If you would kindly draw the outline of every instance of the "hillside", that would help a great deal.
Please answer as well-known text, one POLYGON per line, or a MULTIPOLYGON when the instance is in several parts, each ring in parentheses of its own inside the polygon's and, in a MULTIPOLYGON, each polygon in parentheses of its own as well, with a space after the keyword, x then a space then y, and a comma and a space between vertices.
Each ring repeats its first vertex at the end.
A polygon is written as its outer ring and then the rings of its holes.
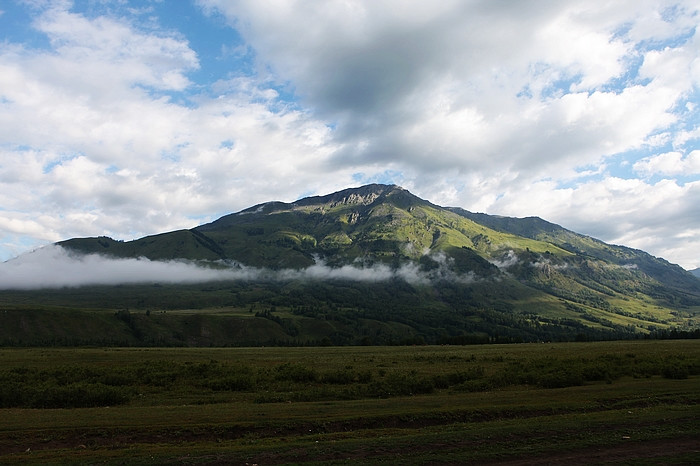
POLYGON ((75 254, 98 254, 116 259, 186 260, 208 268, 255 271, 251 278, 185 285, 159 284, 156 276, 151 283, 34 291, 0 291, 0 304, 9 309, 128 309, 131 316, 116 323, 132 336, 122 340, 132 344, 236 345, 241 344, 383 344, 415 341, 444 342, 522 341, 625 338, 673 331, 693 331, 700 326, 700 280, 677 266, 638 250, 604 243, 537 218, 505 218, 437 206, 397 186, 370 185, 321 196, 309 197, 290 203, 266 202, 189 230, 181 230, 124 242, 104 237, 71 239, 57 244, 75 254), (232 328, 256 329, 246 333, 232 328), (168 310, 168 318, 155 313, 168 310), (185 323, 194 318, 197 326, 185 323))
POLYGON ((443 253, 450 256, 459 270, 476 271, 481 267, 485 273, 496 270, 487 260, 498 260, 513 252, 529 250, 539 253, 549 252, 562 257, 572 254, 552 243, 495 230, 452 211, 429 203, 396 186, 370 185, 325 196, 305 198, 293 203, 271 202, 258 205, 187 231, 183 230, 148 237, 128 242, 118 242, 106 237, 73 239, 58 244, 82 253, 99 253, 117 257, 146 257, 153 260, 180 258, 196 260, 228 260, 255 267, 296 268, 311 266, 319 258, 332 265, 351 264, 358 260, 398 265, 443 253))

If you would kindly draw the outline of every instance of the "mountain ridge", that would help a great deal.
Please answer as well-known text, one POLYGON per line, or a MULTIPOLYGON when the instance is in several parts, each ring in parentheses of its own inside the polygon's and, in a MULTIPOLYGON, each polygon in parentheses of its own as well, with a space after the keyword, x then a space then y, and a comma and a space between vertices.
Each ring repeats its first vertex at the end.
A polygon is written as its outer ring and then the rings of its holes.
MULTIPOLYGON (((536 217, 516 218, 473 213, 460 208, 438 206, 396 185, 373 184, 290 202, 275 201, 258 204, 191 229, 168 232, 124 242, 105 237, 72 239, 56 243, 74 254, 97 254, 115 259, 147 258, 153 261, 185 260, 203 267, 245 271, 247 278, 189 287, 168 286, 167 297, 145 284, 126 291, 112 286, 97 293, 87 288, 74 291, 93 306, 159 307, 197 309, 223 306, 227 309, 265 309, 266 325, 276 326, 275 335, 285 335, 287 344, 329 339, 333 344, 358 344, 366 338, 375 345, 415 337, 428 342, 451 341, 481 341, 492 338, 514 341, 585 338, 602 339, 648 335, 673 329, 689 331, 700 327, 700 280, 678 266, 635 249, 608 244, 536 217)), ((258 334, 254 341, 271 343, 258 334)))
POLYGON ((671 267, 667 273, 672 273, 674 279, 693 285, 692 281, 684 269, 676 264, 671 263, 662 258, 656 257, 642 250, 631 248, 621 245, 612 245, 592 237, 576 233, 561 226, 537 217, 529 217, 521 218, 496 216, 480 213, 473 213, 460 208, 448 208, 454 211, 458 211, 465 216, 495 229, 521 235, 529 238, 547 241, 554 241, 560 246, 572 252, 587 254, 599 259, 607 260, 620 265, 625 265, 628 261, 644 259, 639 265, 644 270, 650 273, 654 263, 671 267))
MULTIPOLYGON (((682 271, 680 267, 642 251, 618 245, 611 245, 597 239, 577 233, 538 217, 505 217, 471 212, 459 207, 441 207, 419 198, 398 185, 370 184, 355 188, 348 188, 331 194, 301 198, 293 202, 271 201, 255 205, 234 213, 225 215, 212 222, 189 229, 151 235, 128 242, 116 241, 108 237, 90 238, 74 238, 56 243, 79 252, 99 252, 110 255, 121 245, 138 242, 143 256, 152 259, 163 259, 166 255, 153 253, 145 245, 168 235, 179 235, 178 243, 192 242, 210 252, 201 259, 227 259, 224 250, 206 233, 234 224, 254 223, 248 216, 302 212, 313 215, 325 214, 326 210, 351 211, 351 215, 344 220, 349 224, 355 224, 362 215, 367 215, 374 205, 388 199, 395 206, 406 208, 425 206, 450 212, 494 231, 522 237, 551 245, 574 254, 581 253, 623 265, 625 260, 635 260, 639 254, 655 259, 682 271), (94 247, 90 248, 80 243, 88 240, 102 244, 102 248, 94 247)), ((188 259, 197 259, 191 254, 176 256, 183 248, 175 248, 170 256, 188 259)), ((470 239, 479 243, 483 238, 477 236, 470 239)), ((249 231, 250 236, 255 236, 256 231, 249 231)), ((392 213, 384 212, 387 217, 392 213)))

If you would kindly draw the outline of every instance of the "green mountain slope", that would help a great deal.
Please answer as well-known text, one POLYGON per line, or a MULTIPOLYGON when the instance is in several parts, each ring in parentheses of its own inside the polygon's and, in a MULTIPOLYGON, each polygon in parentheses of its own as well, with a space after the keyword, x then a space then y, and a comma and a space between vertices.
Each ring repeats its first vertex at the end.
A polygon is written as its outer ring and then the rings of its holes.
POLYGON ((195 229, 209 237, 223 248, 225 257, 255 266, 294 267, 311 265, 317 256, 335 266, 360 260, 396 264, 418 260, 430 253, 445 252, 455 259, 460 270, 470 270, 469 266, 490 268, 482 259, 494 257, 506 250, 530 250, 566 255, 570 253, 548 243, 494 230, 421 199, 396 186, 371 185, 360 188, 344 190, 327 196, 306 198, 290 204, 276 202, 259 205, 195 229))
POLYGON ((663 259, 652 256, 643 251, 621 246, 607 244, 594 238, 576 233, 559 226, 536 217, 520 218, 493 216, 481 213, 473 213, 457 208, 451 208, 450 210, 493 229, 529 238, 552 243, 573 253, 589 256, 616 264, 626 266, 633 265, 648 274, 662 279, 666 284, 678 288, 697 286, 690 274, 679 266, 671 264, 663 259))
POLYGON ((179 230, 177 231, 150 236, 128 242, 116 241, 108 237, 88 238, 77 238, 57 243, 71 250, 86 254, 101 254, 118 258, 143 257, 153 260, 163 260, 182 259, 211 261, 223 258, 222 249, 208 237, 199 233, 195 230, 179 230))
MULTIPOLYGON (((415 338, 429 342, 502 340, 515 341, 586 338, 620 338, 672 330, 693 330, 700 326, 700 280, 679 267, 641 251, 607 244, 537 218, 505 218, 437 206, 394 185, 369 185, 322 196, 308 197, 292 203, 270 202, 254 206, 193 229, 160 234, 122 243, 108 238, 79 238, 57 243, 75 253, 98 253, 113 258, 184 259, 211 267, 239 267, 269 271, 257 279, 206 285, 171 286, 87 287, 65 293, 59 290, 33 293, 51 305, 140 310, 185 309, 203 313, 222 308, 249 319, 266 319, 262 328, 275 327, 273 339, 257 333, 254 341, 299 344, 327 341, 338 344, 388 343, 415 338), (319 266, 323 277, 289 273, 319 266), (384 275, 378 280, 365 278, 378 271, 384 275)), ((26 292, 2 292, 0 300, 9 306, 33 301, 26 292)), ((241 344, 234 337, 215 344, 241 344)))
POLYGON ((86 238, 63 241, 60 245, 84 253, 100 253, 118 257, 144 257, 154 260, 181 258, 196 260, 233 260, 249 266, 280 268, 300 268, 314 264, 319 257, 333 265, 348 264, 358 260, 395 264, 422 259, 428 253, 444 252, 454 259, 459 270, 467 271, 474 267, 487 271, 491 266, 482 259, 496 258, 508 251, 533 251, 565 256, 571 253, 551 243, 495 230, 423 200, 396 186, 371 185, 323 196, 306 198, 293 203, 272 202, 258 205, 188 231, 179 231, 152 236, 128 242, 118 242, 105 238, 86 238))

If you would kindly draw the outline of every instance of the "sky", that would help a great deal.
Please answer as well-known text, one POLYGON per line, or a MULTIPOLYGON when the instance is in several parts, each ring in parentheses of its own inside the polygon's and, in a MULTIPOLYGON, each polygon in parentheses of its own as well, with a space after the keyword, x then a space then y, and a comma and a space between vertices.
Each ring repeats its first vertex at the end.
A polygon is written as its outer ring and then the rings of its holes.
POLYGON ((104 235, 123 240, 195 226, 265 201, 289 201, 371 183, 397 184, 432 203, 496 215, 535 216, 607 242, 641 249, 690 270, 700 266, 700 9, 696 1, 620 0, 614 2, 465 0, 432 2, 401 0, 260 1, 256 0, 139 1, 119 0, 1 0, 0 5, 0 262, 53 242, 75 237, 104 235))

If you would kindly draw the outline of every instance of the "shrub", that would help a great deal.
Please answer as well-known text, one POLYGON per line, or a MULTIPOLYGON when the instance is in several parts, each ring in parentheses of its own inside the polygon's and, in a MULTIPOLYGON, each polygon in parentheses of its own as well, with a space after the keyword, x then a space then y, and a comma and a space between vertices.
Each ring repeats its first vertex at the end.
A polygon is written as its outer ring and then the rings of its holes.
POLYGON ((561 370, 544 374, 539 379, 537 385, 543 388, 563 388, 573 386, 583 385, 584 381, 584 378, 580 371, 575 368, 573 369, 561 370))
POLYGON ((312 382, 317 380, 317 375, 314 370, 303 366, 286 363, 277 367, 275 371, 275 379, 281 381, 304 382, 312 382))
POLYGON ((685 364, 678 364, 677 362, 674 364, 669 364, 662 368, 662 377, 669 379, 677 379, 679 380, 688 378, 690 374, 689 366, 685 364))
POLYGON ((356 379, 356 373, 351 369, 343 369, 323 374, 320 378, 320 381, 324 383, 345 385, 354 383, 356 379))
POLYGON ((423 377, 418 377, 414 371, 408 374, 393 373, 388 376, 384 382, 377 384, 370 384, 371 387, 378 391, 379 396, 400 396, 432 393, 435 387, 431 379, 423 377))
POLYGON ((121 373, 110 373, 102 376, 98 381, 105 385, 112 386, 128 386, 134 384, 136 380, 133 376, 121 373))
POLYGON ((484 373, 483 367, 476 367, 466 371, 462 371, 445 374, 436 375, 432 377, 433 384, 435 388, 442 389, 461 384, 470 380, 474 380, 483 377, 484 373))
POLYGON ((36 408, 77 408, 107 406, 118 405, 127 402, 130 398, 129 394, 126 390, 108 386, 100 383, 76 383, 62 386, 53 385, 45 387, 39 387, 33 391, 31 399, 28 401, 29 407, 36 408))
POLYGON ((0 386, 0 408, 28 407, 28 401, 29 391, 24 388, 26 388, 24 384, 15 382, 3 382, 0 386))
POLYGON ((251 375, 246 374, 239 374, 218 378, 208 381, 207 386, 209 388, 216 391, 244 391, 253 389, 254 385, 251 375))

